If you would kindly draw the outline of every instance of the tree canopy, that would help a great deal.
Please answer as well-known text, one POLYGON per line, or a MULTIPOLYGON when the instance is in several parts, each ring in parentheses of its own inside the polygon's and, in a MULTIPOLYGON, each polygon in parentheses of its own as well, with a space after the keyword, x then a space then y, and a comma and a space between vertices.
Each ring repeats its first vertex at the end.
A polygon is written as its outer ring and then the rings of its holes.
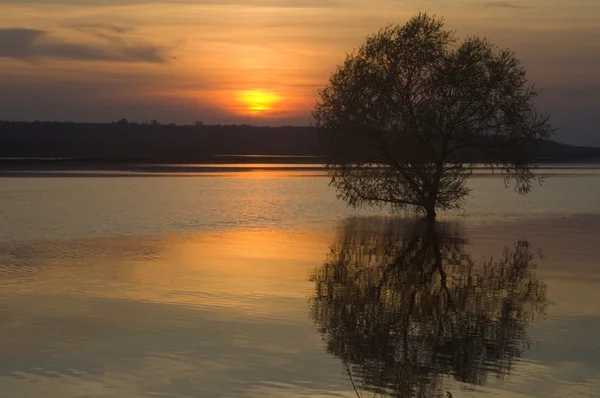
POLYGON ((511 51, 499 48, 484 38, 472 35, 459 42, 454 32, 444 29, 444 19, 418 13, 403 26, 391 25, 368 37, 360 48, 347 56, 345 61, 332 75, 327 86, 320 92, 313 116, 328 157, 327 163, 332 185, 337 188, 339 196, 353 206, 390 204, 394 210, 413 209, 435 218, 436 209, 460 209, 470 191, 466 182, 476 164, 484 163, 503 171, 506 183, 514 182, 518 193, 526 193, 539 178, 533 172, 532 151, 538 142, 549 137, 552 132, 547 117, 539 113, 534 102, 539 92, 527 80, 525 68, 511 51))

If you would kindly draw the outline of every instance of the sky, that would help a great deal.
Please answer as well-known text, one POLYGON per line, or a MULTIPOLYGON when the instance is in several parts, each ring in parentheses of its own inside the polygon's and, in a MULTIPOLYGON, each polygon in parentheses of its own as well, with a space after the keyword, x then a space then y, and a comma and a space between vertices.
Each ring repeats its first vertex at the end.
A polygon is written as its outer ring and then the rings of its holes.
POLYGON ((138 122, 156 119, 163 123, 193 124, 196 120, 209 124, 308 125, 319 89, 325 86, 330 75, 347 54, 362 44, 366 36, 389 24, 404 24, 414 13, 425 12, 444 17, 448 28, 456 31, 459 37, 477 34, 487 37, 501 47, 513 50, 527 68, 530 81, 543 90, 538 102, 540 110, 550 115, 558 141, 572 144, 600 146, 600 132, 595 119, 600 112, 600 0, 515 0, 509 1, 475 0, 0 0, 0 120, 44 120, 108 122, 122 118, 138 122))

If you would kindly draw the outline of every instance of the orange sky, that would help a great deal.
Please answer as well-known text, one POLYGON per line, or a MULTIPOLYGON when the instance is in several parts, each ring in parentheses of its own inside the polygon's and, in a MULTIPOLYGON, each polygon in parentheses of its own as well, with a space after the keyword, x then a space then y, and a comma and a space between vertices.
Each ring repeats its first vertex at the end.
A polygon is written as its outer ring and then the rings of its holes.
POLYGON ((514 49, 530 70, 530 77, 546 90, 539 103, 542 109, 552 114, 554 123, 561 128, 558 138, 567 142, 600 145, 600 133, 595 127, 600 91, 600 36, 600 2, 596 0, 522 0, 502 1, 458 0, 224 0, 0 0, 0 119, 27 120, 111 121, 124 117, 138 122, 156 118, 162 122, 193 123, 196 119, 207 123, 308 124, 317 91, 347 52, 360 45, 364 37, 389 23, 403 23, 416 12, 425 11, 446 17, 448 28, 456 29, 459 35, 481 33, 502 46, 514 49))

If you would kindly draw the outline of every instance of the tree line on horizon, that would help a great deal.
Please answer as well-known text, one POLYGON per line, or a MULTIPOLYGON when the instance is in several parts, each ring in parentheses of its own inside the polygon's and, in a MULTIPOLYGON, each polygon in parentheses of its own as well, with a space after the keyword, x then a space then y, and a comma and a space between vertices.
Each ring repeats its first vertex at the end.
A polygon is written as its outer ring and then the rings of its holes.
MULTIPOLYGON (((14 122, 0 121, 0 158, 65 158, 102 161, 199 162, 212 159, 216 155, 244 155, 249 154, 320 157, 325 155, 319 139, 318 131, 315 127, 300 126, 207 125, 182 125, 123 123, 36 122, 14 122)), ((541 159, 560 160, 594 158, 600 158, 600 148, 570 146, 552 141, 546 141, 540 146, 538 155, 541 159)))
POLYGON ((156 124, 118 123, 22 122, 0 122, 0 158, 53 158, 110 161, 195 162, 207 160, 217 155, 238 155, 253 154, 276 155, 318 156, 322 155, 316 131, 309 127, 268 127, 245 125, 201 125, 186 126, 156 124))
POLYGON ((310 125, 279 125, 275 126, 244 123, 231 123, 227 124, 221 123, 216 123, 210 124, 198 120, 191 124, 183 124, 171 122, 167 123, 162 123, 156 119, 152 119, 149 121, 131 121, 126 118, 122 118, 109 122, 95 122, 89 121, 85 122, 77 121, 62 121, 42 120, 26 121, 0 120, 0 125, 21 124, 66 124, 70 125, 74 124, 83 125, 108 125, 131 126, 182 127, 218 127, 222 128, 227 127, 237 127, 260 128, 270 129, 291 128, 303 128, 310 127, 310 125))

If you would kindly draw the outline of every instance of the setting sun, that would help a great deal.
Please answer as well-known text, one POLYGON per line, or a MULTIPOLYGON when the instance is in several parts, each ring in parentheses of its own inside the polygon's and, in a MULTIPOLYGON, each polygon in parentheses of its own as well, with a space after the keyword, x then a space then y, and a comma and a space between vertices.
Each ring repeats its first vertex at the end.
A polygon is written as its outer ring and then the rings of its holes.
POLYGON ((276 104, 281 100, 281 96, 273 92, 261 90, 246 90, 238 93, 237 100, 244 111, 256 114, 267 112, 273 109, 276 104))

